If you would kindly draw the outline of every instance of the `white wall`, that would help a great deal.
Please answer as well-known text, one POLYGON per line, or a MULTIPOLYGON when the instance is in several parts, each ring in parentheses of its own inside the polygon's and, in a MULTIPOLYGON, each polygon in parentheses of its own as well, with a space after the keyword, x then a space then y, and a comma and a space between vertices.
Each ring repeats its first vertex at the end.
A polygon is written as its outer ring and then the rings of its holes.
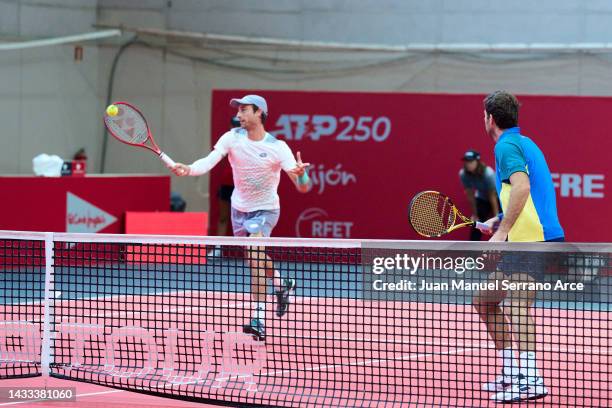
POLYGON ((612 33, 609 22, 612 15, 612 2, 605 0, 514 0, 510 1, 498 0, 260 0, 256 1, 234 0, 153 0, 147 1, 99 0, 102 19, 120 20, 129 25, 154 22, 175 29, 308 40, 401 44, 412 42, 576 42, 611 41, 612 33))
MULTIPOLYGON (((73 60, 73 46, 57 46, 17 51, 0 51, 0 121, 3 125, 0 137, 0 172, 4 174, 27 174, 32 172, 32 158, 39 153, 57 154, 68 159, 82 146, 94 156, 99 144, 99 122, 93 120, 99 111, 98 90, 98 51, 96 46, 87 46, 84 50, 84 60, 78 63, 73 60)), ((8 38, 31 39, 40 37, 57 36, 91 31, 96 19, 96 1, 55 1, 0 2, 0 36, 8 38)))

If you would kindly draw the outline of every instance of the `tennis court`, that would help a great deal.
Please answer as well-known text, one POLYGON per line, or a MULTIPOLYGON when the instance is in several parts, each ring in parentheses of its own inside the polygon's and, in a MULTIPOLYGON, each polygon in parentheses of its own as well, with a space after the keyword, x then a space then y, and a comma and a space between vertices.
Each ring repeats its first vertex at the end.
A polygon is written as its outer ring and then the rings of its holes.
MULTIPOLYGON (((50 377, 196 401, 243 405, 276 406, 496 406, 480 386, 499 372, 495 350, 471 304, 471 292, 430 290, 383 293, 372 288, 371 258, 398 252, 422 256, 488 253, 486 245, 455 244, 379 241, 270 239, 257 241, 275 261, 280 270, 299 281, 289 314, 281 318, 274 316, 274 297, 268 296, 265 342, 240 332, 250 313, 250 272, 244 258, 249 240, 230 239, 64 234, 21 236, 3 239, 2 313, 4 322, 14 322, 4 328, 2 377, 41 375, 47 364, 50 377), (46 261, 43 248, 51 242, 53 266, 45 284, 46 261), (220 257, 209 256, 206 245, 224 245, 220 257), (37 352, 46 348, 50 357, 46 364, 37 352)), ((584 281, 586 290, 571 292, 554 291, 542 293, 532 311, 538 328, 537 341, 541 369, 550 393, 546 400, 522 404, 545 406, 603 406, 609 403, 611 371, 610 282, 607 247, 600 245, 579 248, 565 244, 546 255, 551 259, 549 281, 584 281), (591 265, 578 270, 575 265, 591 265)), ((420 275, 441 283, 455 279, 454 271, 429 270, 420 275)), ((486 271, 463 274, 462 279, 479 282, 486 271)))
POLYGON ((0 406, 207 407, 317 408, 494 407, 507 403, 520 407, 612 407, 612 219, 609 215, 612 139, 605 129, 612 107, 612 1, 340 0, 0 0, 0 280, 0 406))

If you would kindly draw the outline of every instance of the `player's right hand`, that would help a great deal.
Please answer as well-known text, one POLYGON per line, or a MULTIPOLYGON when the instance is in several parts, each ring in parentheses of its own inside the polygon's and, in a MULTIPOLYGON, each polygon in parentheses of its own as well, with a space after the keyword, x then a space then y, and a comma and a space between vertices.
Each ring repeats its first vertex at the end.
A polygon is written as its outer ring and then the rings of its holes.
POLYGON ((486 224, 490 229, 490 234, 492 235, 498 229, 500 222, 500 220, 498 216, 495 216, 489 219, 485 222, 483 223, 486 224))
POLYGON ((171 169, 174 174, 178 176, 188 176, 190 173, 190 168, 189 166, 182 163, 176 163, 176 165, 171 169))

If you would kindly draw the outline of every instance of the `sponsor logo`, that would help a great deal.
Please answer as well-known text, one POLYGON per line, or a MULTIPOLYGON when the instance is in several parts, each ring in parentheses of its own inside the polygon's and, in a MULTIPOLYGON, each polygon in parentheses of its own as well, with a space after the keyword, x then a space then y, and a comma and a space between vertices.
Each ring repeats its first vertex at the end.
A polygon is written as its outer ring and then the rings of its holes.
POLYGON ((342 169, 342 164, 337 164, 335 167, 326 169, 324 164, 319 164, 315 169, 310 171, 310 175, 314 186, 317 188, 317 193, 322 194, 325 190, 327 186, 346 186, 352 183, 357 183, 357 178, 355 174, 342 169))
POLYGON ((68 192, 67 197, 66 232, 89 233, 95 233, 103 229, 117 221, 117 218, 72 193, 68 192))
MULTIPOLYGON (((106 375, 125 378, 149 378, 156 375, 171 384, 196 384, 212 388, 235 387, 238 381, 243 382, 242 389, 251 392, 257 391, 256 377, 265 366, 267 359, 266 344, 245 333, 204 331, 198 332, 197 342, 192 336, 193 332, 171 327, 164 329, 133 326, 111 327, 101 325, 69 322, 62 322, 54 327, 63 336, 70 339, 70 351, 63 355, 67 369, 86 367, 89 363, 87 357, 87 342, 93 338, 104 339, 100 344, 100 355, 103 365, 96 368, 106 375), (136 342, 143 347, 143 359, 136 366, 120 356, 119 350, 126 341, 136 342), (183 368, 178 368, 183 357, 181 342, 191 338, 190 345, 199 345, 193 351, 201 356, 201 360, 183 368), (240 357, 247 354, 249 358, 240 357)), ((17 362, 40 362, 40 328, 34 323, 19 321, 0 322, 0 338, 26 337, 32 341, 26 341, 21 349, 0 344, 0 356, 4 361, 17 362)))
POLYGON ((604 174, 582 174, 560 173, 552 173, 552 177, 555 188, 558 190, 561 197, 592 198, 604 198, 604 192, 605 188, 604 181, 605 177, 604 174))
POLYGON ((391 135, 392 124, 390 119, 384 116, 378 117, 363 116, 355 117, 346 115, 339 117, 332 115, 282 114, 276 122, 276 129, 270 132, 275 138, 280 136, 288 140, 299 140, 308 139, 315 141, 327 139, 343 142, 384 142, 391 135))
POLYGON ((297 237, 341 238, 350 238, 352 228, 354 223, 350 221, 346 221, 330 220, 329 214, 324 210, 320 208, 308 208, 299 215, 296 221, 295 229, 297 237))

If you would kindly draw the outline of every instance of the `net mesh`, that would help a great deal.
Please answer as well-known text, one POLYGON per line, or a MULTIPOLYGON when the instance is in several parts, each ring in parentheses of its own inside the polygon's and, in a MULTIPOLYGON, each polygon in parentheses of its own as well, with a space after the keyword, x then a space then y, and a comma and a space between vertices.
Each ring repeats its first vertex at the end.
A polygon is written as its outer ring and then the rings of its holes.
MULTIPOLYGON (((608 382, 612 379, 610 339, 612 341, 610 245, 574 246, 570 244, 504 245, 462 243, 320 240, 171 239, 150 237, 88 236, 55 233, 52 266, 48 282, 49 333, 50 375, 177 398, 266 406, 350 406, 371 407, 432 406, 497 406, 491 398, 504 396, 482 388, 502 372, 502 361, 482 317, 485 295, 492 296, 504 291, 483 288, 502 271, 512 284, 540 283, 540 291, 509 289, 499 305, 510 321, 534 319, 534 338, 526 325, 514 324, 494 328, 493 334, 507 336, 523 373, 542 378, 546 404, 564 407, 609 406, 612 400, 608 382), (264 341, 242 331, 254 316, 254 276, 269 274, 275 269, 284 280, 295 279, 296 286, 286 315, 277 316, 278 296, 269 279, 265 288, 264 341), (527 348, 535 351, 535 366, 521 363, 518 352, 527 348), (531 293, 536 296, 531 307, 520 308, 531 293)), ((3 377, 31 374, 40 373, 40 360, 23 363, 22 356, 41 346, 45 242, 25 240, 4 240, 2 258, 3 333, 0 344, 3 377)))
POLYGON ((409 217, 410 223, 418 234, 428 237, 434 237, 439 236, 448 231, 453 225, 455 221, 456 215, 452 204, 448 198, 436 192, 422 192, 415 197, 411 204, 409 217))
POLYGON ((146 122, 140 113, 130 106, 122 103, 117 103, 118 112, 115 116, 111 116, 105 113, 104 118, 105 125, 114 136, 123 141, 130 144, 141 144, 145 143, 148 137, 148 130, 146 122))
POLYGON ((0 378, 25 377, 41 375, 41 352, 43 307, 42 302, 44 291, 45 265, 45 258, 44 241, 36 240, 23 240, 0 237, 0 293, 2 316, 0 320, 0 378))

